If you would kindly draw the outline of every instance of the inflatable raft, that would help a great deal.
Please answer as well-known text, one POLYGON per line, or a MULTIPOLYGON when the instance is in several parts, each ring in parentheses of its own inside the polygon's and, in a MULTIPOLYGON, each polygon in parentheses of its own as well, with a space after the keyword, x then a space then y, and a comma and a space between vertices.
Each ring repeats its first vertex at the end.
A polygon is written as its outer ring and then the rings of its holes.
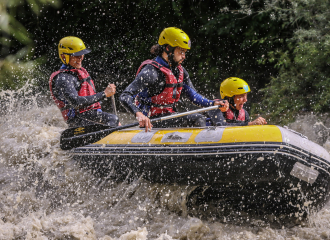
POLYGON ((91 168, 97 173, 103 176, 111 175, 117 179, 128 179, 142 176, 151 182, 160 183, 197 186, 195 190, 187 201, 193 204, 211 202, 218 204, 223 201, 230 202, 239 208, 256 209, 262 213, 268 212, 278 216, 284 214, 299 218, 303 217, 312 210, 318 210, 329 200, 330 160, 330 155, 324 148, 312 142, 302 135, 289 129, 272 125, 264 125, 262 126, 227 127, 191 128, 165 129, 153 129, 150 133, 138 128, 121 130, 112 133, 97 142, 71 150, 76 160, 83 166, 91 168))

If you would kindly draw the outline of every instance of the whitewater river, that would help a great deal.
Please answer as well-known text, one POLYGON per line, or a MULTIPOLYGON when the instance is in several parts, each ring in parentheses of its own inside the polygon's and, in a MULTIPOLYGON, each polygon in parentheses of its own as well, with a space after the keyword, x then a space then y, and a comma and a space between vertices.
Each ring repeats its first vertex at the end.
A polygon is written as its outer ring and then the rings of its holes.
MULTIPOLYGON (((1 96, 5 101, 1 112, 0 165, 0 239, 98 239, 102 240, 119 239, 124 240, 165 239, 280 239, 330 239, 330 206, 326 206, 319 212, 313 215, 306 221, 293 227, 275 228, 264 222, 252 219, 248 225, 233 221, 227 222, 223 220, 192 217, 186 216, 185 197, 190 190, 188 186, 169 186, 157 184, 152 184, 142 179, 138 179, 132 183, 105 181, 101 181, 89 172, 78 167, 67 152, 60 150, 59 145, 60 134, 66 127, 58 110, 54 105, 42 104, 32 92, 28 98, 22 92, 19 98, 11 96, 12 92, 1 92, 1 96)), ((326 127, 310 118, 309 122, 302 119, 290 126, 316 141, 323 141, 324 146, 328 147, 326 127)), ((128 122, 121 114, 121 123, 128 122)))

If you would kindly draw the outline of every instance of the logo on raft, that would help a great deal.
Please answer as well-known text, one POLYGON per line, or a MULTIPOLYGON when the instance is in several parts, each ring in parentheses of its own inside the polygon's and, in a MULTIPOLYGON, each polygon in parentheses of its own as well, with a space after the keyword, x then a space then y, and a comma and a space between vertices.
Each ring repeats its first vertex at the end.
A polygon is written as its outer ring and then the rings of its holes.
POLYGON ((77 135, 85 133, 85 128, 84 127, 80 127, 74 130, 74 135, 77 135))

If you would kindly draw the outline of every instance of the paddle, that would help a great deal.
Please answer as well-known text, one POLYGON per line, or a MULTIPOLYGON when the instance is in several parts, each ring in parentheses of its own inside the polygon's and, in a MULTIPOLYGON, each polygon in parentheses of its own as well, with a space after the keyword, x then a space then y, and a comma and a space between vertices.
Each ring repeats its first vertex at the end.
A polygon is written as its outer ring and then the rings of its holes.
POLYGON ((113 114, 117 115, 116 107, 114 95, 112 95, 111 98, 112 106, 113 110, 113 114))
MULTIPOLYGON (((113 132, 120 130, 129 128, 134 127, 139 125, 139 122, 134 123, 114 128, 110 128, 106 126, 102 125, 92 125, 81 127, 67 129, 62 132, 60 140, 60 148, 63 150, 70 150, 70 149, 86 145, 92 143, 96 142, 113 132)), ((218 109, 220 106, 214 106, 190 111, 171 115, 159 118, 151 119, 151 122, 156 122, 163 121, 196 113, 208 111, 218 109)))

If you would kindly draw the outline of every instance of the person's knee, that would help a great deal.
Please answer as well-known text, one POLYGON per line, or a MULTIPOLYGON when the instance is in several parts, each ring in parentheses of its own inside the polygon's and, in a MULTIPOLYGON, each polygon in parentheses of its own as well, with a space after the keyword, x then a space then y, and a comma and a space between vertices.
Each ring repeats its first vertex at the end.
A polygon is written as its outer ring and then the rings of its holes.
POLYGON ((117 127, 119 124, 119 119, 117 115, 111 114, 111 116, 109 120, 108 121, 107 125, 113 127, 117 127))
POLYGON ((100 118, 100 122, 105 125, 111 127, 117 127, 119 123, 119 119, 117 115, 106 112, 102 112, 104 111, 98 113, 98 117, 100 118))
POLYGON ((113 115, 115 116, 115 121, 117 127, 119 123, 119 119, 117 115, 113 115))
POLYGON ((195 114, 193 115, 192 116, 192 117, 194 121, 194 126, 197 127, 205 127, 206 125, 206 117, 204 115, 200 114, 195 114))
POLYGON ((196 127, 205 127, 206 125, 206 118, 203 116, 201 116, 201 117, 197 119, 196 123, 196 127))
POLYGON ((215 109, 217 110, 212 110, 207 113, 207 114, 209 117, 211 121, 211 125, 216 126, 222 126, 226 124, 223 114, 220 109, 215 109))

